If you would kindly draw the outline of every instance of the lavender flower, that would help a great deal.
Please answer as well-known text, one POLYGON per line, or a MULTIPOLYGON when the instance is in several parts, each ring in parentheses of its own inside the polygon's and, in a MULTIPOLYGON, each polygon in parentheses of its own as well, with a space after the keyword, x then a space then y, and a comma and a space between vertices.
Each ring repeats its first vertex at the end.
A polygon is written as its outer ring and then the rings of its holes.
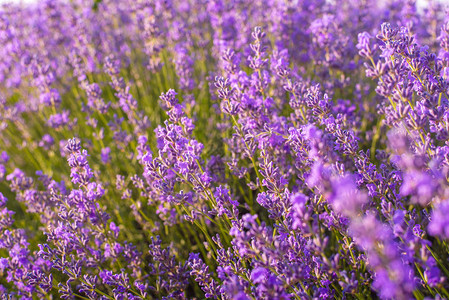
POLYGON ((436 299, 449 298, 448 232, 445 215, 449 196, 449 18, 441 1, 390 0, 386 1, 260 1, 186 0, 61 1, 47 0, 29 4, 3 4, 0 10, 0 239, 0 294, 6 299, 190 299, 194 298, 233 299, 436 299))

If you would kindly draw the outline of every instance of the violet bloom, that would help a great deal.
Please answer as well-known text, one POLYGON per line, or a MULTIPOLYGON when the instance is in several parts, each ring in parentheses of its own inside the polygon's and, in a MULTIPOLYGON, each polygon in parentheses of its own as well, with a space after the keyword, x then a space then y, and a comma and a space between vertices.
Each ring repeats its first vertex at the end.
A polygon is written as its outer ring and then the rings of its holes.
POLYGON ((68 163, 71 168, 71 176, 70 174, 71 179, 74 184, 84 185, 88 184, 93 175, 92 171, 87 160, 88 155, 86 150, 80 148, 80 142, 75 139, 70 139, 67 144, 65 148, 69 153, 68 163))
POLYGON ((430 222, 428 226, 428 230, 430 234, 436 236, 440 237, 444 239, 449 239, 449 221, 448 217, 449 211, 449 201, 445 200, 438 204, 436 204, 432 212, 430 222))
POLYGON ((329 201, 336 212, 341 213, 346 216, 350 217, 354 217, 360 212, 363 205, 368 202, 367 194, 362 191, 357 190, 354 180, 351 176, 346 176, 342 178, 339 178, 333 182, 333 195, 330 197, 329 201))
POLYGON ((6 151, 2 151, 2 153, 0 155, 0 162, 3 163, 7 163, 10 157, 9 156, 6 151))
POLYGON ((103 163, 108 163, 110 159, 110 153, 111 151, 109 147, 106 147, 101 150, 101 159, 103 163))
POLYGON ((53 145, 54 144, 54 140, 52 136, 48 134, 45 134, 42 138, 40 142, 39 141, 39 146, 45 149, 45 150, 49 150, 53 145))
POLYGON ((5 207, 7 200, 7 199, 0 191, 0 206, 1 208, 5 207))
POLYGON ((56 129, 60 129, 66 125, 68 125, 70 121, 69 114, 70 116, 70 112, 67 110, 66 110, 59 114, 54 114, 50 116, 47 122, 48 125, 56 129))

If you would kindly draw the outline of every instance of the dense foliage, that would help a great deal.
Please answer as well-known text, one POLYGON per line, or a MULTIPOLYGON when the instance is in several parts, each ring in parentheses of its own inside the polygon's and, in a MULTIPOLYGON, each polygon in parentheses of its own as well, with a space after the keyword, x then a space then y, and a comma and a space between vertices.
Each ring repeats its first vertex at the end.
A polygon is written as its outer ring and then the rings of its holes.
POLYGON ((352 0, 102 0, 45 0, 24 6, 2 5, 0 18, 0 299, 286 299, 400 299, 449 298, 449 17, 443 2, 428 2, 418 9, 413 0, 352 0))

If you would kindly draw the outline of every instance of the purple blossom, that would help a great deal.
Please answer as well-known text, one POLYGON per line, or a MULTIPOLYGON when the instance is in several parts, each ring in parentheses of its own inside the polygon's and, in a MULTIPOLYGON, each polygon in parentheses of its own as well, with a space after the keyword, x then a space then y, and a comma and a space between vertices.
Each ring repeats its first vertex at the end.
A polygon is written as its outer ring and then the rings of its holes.
POLYGON ((449 222, 447 221, 446 214, 449 210, 449 204, 447 201, 443 201, 442 203, 436 204, 431 216, 429 225, 428 226, 428 230, 430 234, 435 236, 439 236, 445 239, 449 238, 449 222))
POLYGON ((442 3, 401 0, 381 1, 203 1, 47 1, 27 5, 4 4, 0 12, 0 250, 0 295, 9 299, 189 299, 193 298, 236 299, 332 299, 337 298, 426 299, 449 298, 446 210, 449 193, 449 18, 442 3))
POLYGON ((111 149, 108 147, 106 147, 101 150, 101 159, 103 163, 108 163, 110 159, 110 157, 111 149))

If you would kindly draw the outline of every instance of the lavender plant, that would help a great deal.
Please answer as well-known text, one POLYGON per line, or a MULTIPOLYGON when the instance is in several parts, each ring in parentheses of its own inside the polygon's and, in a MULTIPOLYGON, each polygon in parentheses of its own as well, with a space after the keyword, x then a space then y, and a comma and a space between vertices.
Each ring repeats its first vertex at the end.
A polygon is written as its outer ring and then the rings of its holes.
POLYGON ((449 69, 449 7, 442 1, 428 1, 423 8, 413 0, 355 1, 103 0, 47 0, 25 5, 2 4, 0 16, 0 299, 348 299, 449 299, 449 69))

